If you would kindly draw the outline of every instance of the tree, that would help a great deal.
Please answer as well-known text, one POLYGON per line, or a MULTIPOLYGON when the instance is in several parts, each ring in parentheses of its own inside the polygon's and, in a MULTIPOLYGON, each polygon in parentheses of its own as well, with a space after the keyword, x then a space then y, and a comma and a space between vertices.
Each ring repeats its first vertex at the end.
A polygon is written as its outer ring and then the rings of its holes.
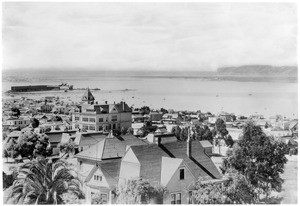
POLYGON ((283 179, 279 176, 284 172, 284 165, 287 161, 285 154, 287 149, 284 143, 275 141, 272 137, 268 137, 262 130, 261 127, 256 125, 252 122, 248 122, 245 126, 243 130, 243 134, 238 141, 233 147, 233 149, 228 151, 226 159, 225 158, 221 169, 225 172, 230 169, 234 169, 244 175, 248 182, 255 187, 258 193, 263 195, 268 198, 271 192, 271 191, 275 191, 280 192, 282 188, 283 179))
POLYGON ((12 191, 9 197, 12 200, 13 204, 63 204, 63 200, 62 195, 69 192, 76 194, 80 198, 84 198, 83 192, 81 190, 81 182, 73 175, 71 170, 67 168, 66 164, 62 161, 58 161, 54 164, 47 160, 43 160, 39 161, 33 161, 20 166, 17 180, 14 183, 12 187, 12 191))
POLYGON ((13 148, 14 157, 15 157, 21 154, 22 158, 27 158, 31 159, 34 157, 41 156, 45 157, 50 156, 52 152, 51 149, 48 136, 44 134, 39 135, 35 133, 30 131, 26 131, 25 133, 21 134, 16 142, 13 142, 13 145, 9 145, 5 147, 8 151, 12 151, 9 149, 13 148))
POLYGON ((39 126, 39 122, 36 118, 32 118, 31 121, 31 125, 33 128, 37 128, 39 126))
POLYGON ((134 133, 133 128, 129 127, 127 130, 127 134, 133 134, 134 133))
POLYGON ((181 141, 186 141, 188 138, 188 127, 183 127, 180 132, 179 139, 181 141))
POLYGON ((226 125, 223 119, 218 118, 215 124, 215 128, 213 130, 213 136, 216 136, 218 133, 223 139, 228 133, 228 132, 226 128, 226 125))
POLYGON ((75 150, 75 144, 71 139, 71 141, 63 143, 64 144, 59 145, 60 151, 65 154, 74 154, 75 150))
POLYGON ((148 204, 155 199, 158 203, 162 203, 163 196, 165 191, 165 189, 161 187, 155 187, 151 185, 149 181, 141 178, 137 178, 139 179, 133 179, 127 180, 124 184, 120 184, 118 188, 117 189, 117 204, 148 204))
POLYGON ((203 183, 201 178, 194 183, 194 189, 192 193, 191 200, 192 204, 251 204, 258 203, 258 197, 252 185, 248 183, 245 177, 236 171, 230 171, 227 175, 227 182, 217 183, 208 182, 203 183))
POLYGON ((195 137, 198 141, 207 140, 211 142, 212 144, 213 140, 213 136, 212 133, 207 125, 204 125, 203 127, 199 125, 196 125, 195 130, 195 134, 194 132, 195 137))
POLYGON ((161 108, 160 111, 164 114, 168 113, 168 110, 167 110, 163 108, 161 108))
POLYGON ((176 137, 179 141, 180 140, 181 128, 178 126, 172 128, 172 132, 176 137))
POLYGON ((12 116, 17 117, 21 116, 20 115, 20 111, 17 107, 13 107, 12 109, 11 107, 12 116))
POLYGON ((52 120, 53 121, 61 121, 62 122, 63 121, 61 117, 57 115, 53 117, 52 120))
POLYGON ((121 134, 124 135, 125 135, 127 131, 126 130, 123 126, 121 129, 121 134))
POLYGON ((145 114, 149 114, 150 112, 150 108, 148 106, 144 106, 140 108, 140 114, 145 115, 145 114))
POLYGON ((231 136, 232 135, 228 135, 224 137, 225 142, 226 146, 230 147, 231 149, 232 145, 233 147, 234 141, 231 136))

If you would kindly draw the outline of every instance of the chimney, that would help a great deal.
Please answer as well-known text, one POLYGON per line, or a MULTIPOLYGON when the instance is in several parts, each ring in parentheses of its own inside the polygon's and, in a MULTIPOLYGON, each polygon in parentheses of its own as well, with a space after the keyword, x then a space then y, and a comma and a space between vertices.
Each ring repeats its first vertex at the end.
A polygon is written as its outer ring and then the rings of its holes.
POLYGON ((122 101, 121 104, 122 102, 122 108, 124 112, 125 109, 125 102, 122 101))
POLYGON ((105 101, 105 104, 107 104, 107 101, 105 101))
POLYGON ((187 144, 187 155, 190 159, 192 151, 191 150, 192 148, 191 141, 192 143, 191 138, 191 128, 189 125, 188 129, 188 133, 187 144))
MULTIPOLYGON (((157 137, 157 143, 159 147, 161 144, 161 137, 157 137)), ((155 138, 155 137, 154 136, 154 138, 155 138)))

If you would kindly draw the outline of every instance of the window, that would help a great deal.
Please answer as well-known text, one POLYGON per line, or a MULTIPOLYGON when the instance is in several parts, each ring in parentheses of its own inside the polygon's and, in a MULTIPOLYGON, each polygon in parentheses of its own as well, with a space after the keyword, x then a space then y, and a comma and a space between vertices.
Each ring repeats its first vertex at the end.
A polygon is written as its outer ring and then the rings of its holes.
POLYGON ((176 204, 181 204, 181 193, 177 193, 176 196, 176 204))
POLYGON ((101 196, 100 196, 103 204, 107 204, 108 199, 108 195, 106 194, 101 194, 101 196))
POLYGON ((117 121, 117 115, 112 115, 112 117, 111 121, 117 121))
POLYGON ((75 120, 80 120, 78 119, 80 118, 75 116, 75 120))
POLYGON ((171 194, 171 204, 181 204, 181 193, 173 193, 175 194, 171 194))
POLYGON ((180 170, 180 180, 183 180, 185 175, 185 172, 183 168, 181 169, 180 170))
POLYGON ((82 120, 82 121, 87 122, 88 122, 88 118, 83 117, 82 120))
POLYGON ((83 125, 82 130, 84 130, 84 131, 88 130, 88 126, 87 125, 83 125))
POLYGON ((102 176, 96 175, 94 175, 94 180, 98 181, 102 181, 102 176))
POLYGON ((95 130, 95 126, 94 125, 90 125, 89 128, 91 130, 95 130))
POLYGON ((89 118, 90 123, 91 122, 95 122, 95 118, 89 118))
POLYGON ((171 204, 176 204, 176 195, 175 194, 171 194, 171 204))
POLYGON ((99 122, 103 122, 103 118, 99 118, 99 122))

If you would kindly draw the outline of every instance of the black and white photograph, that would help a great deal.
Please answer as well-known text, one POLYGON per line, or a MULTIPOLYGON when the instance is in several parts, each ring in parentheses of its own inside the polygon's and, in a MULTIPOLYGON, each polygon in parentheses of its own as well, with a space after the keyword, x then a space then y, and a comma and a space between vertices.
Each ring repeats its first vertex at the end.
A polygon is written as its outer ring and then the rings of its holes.
POLYGON ((297 48, 299 4, 295 1, 241 2, 161 1, 125 2, 95 1, 91 2, 37 1, 1 1, 2 11, 1 69, 2 81, 2 183, 1 198, 4 205, 28 204, 39 205, 73 204, 77 205, 106 204, 273 204, 298 204, 298 64, 297 48))

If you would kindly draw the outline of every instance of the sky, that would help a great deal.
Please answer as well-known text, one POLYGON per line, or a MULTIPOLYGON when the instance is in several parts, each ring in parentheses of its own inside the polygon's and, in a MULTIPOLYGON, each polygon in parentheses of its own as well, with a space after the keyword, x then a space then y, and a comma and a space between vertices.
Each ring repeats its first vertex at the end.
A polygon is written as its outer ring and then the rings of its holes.
POLYGON ((265 64, 277 66, 292 66, 297 65, 297 5, 292 3, 150 3, 103 3, 98 2, 90 3, 65 3, 53 2, 49 3, 29 2, 7 2, 2 5, 3 12, 2 23, 3 69, 38 68, 42 69, 57 68, 72 69, 76 68, 104 70, 149 70, 158 71, 165 70, 180 71, 184 70, 197 71, 211 71, 224 66, 234 66, 254 64, 265 64))

